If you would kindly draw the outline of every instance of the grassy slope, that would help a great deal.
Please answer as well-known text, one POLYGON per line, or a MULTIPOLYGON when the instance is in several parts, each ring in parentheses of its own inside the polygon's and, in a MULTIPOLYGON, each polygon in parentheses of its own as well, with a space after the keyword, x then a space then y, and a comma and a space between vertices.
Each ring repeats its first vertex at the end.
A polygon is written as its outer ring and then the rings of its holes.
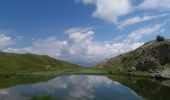
POLYGON ((105 71, 92 69, 88 68, 84 68, 78 65, 72 64, 64 61, 58 60, 55 59, 48 56, 43 55, 25 54, 16 54, 0 52, 0 74, 1 76, 4 75, 8 76, 10 72, 11 75, 15 74, 20 75, 55 75, 72 74, 93 74, 106 73, 105 71))
POLYGON ((55 70, 70 69, 79 68, 80 66, 66 62, 59 60, 57 60, 53 58, 46 56, 41 55, 25 54, 15 54, 0 52, 0 72, 27 72, 44 71, 55 70))
POLYGON ((59 100, 50 96, 35 96, 30 99, 31 100, 59 100))

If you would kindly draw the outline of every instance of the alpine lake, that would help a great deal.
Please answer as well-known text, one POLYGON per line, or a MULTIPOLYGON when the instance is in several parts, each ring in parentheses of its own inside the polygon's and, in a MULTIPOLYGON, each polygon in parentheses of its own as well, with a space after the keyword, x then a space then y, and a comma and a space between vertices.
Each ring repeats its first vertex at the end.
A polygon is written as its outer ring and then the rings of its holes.
POLYGON ((62 75, 64 76, 59 76, 53 77, 55 76, 37 77, 0 77, 0 100, 170 100, 170 81, 168 80, 159 80, 148 78, 130 77, 126 76, 102 75, 62 75))

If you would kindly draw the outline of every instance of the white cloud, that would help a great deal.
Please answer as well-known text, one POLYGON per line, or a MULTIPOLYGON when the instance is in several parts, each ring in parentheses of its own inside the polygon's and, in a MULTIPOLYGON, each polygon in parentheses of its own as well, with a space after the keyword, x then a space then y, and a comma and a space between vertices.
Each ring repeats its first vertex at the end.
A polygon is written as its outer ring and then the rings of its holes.
POLYGON ((6 49, 3 51, 14 53, 20 53, 18 54, 27 53, 31 53, 32 51, 32 47, 18 48, 12 48, 10 47, 6 49))
POLYGON ((4 34, 1 34, 0 32, 0 48, 3 48, 10 45, 14 44, 16 40, 11 37, 4 34))
POLYGON ((146 15, 142 17, 138 16, 127 19, 118 23, 118 28, 122 28, 126 26, 138 23, 143 22, 149 20, 158 18, 167 16, 170 14, 165 14, 167 13, 163 14, 151 16, 146 15))
POLYGON ((165 23, 161 24, 158 24, 144 27, 134 31, 130 33, 125 41, 129 42, 133 42, 138 41, 144 37, 153 34, 151 35, 162 32, 166 29, 163 28, 163 26, 165 23))
POLYGON ((84 28, 80 27, 74 27, 76 28, 72 28, 65 31, 65 33, 69 34, 77 32, 84 33, 82 32, 86 32, 93 29, 93 27, 88 27, 84 28))
POLYGON ((107 58, 110 58, 119 54, 135 49, 144 43, 126 43, 122 42, 118 43, 107 43, 96 41, 93 40, 94 36, 93 38, 94 32, 91 30, 87 30, 87 28, 81 30, 79 29, 75 31, 75 29, 74 27, 73 29, 69 29, 67 35, 68 33, 68 40, 62 41, 63 40, 58 40, 54 37, 50 37, 44 40, 40 40, 35 42, 32 47, 28 47, 19 49, 11 48, 6 49, 5 51, 9 52, 20 53, 26 53, 43 54, 48 55, 55 58, 64 60, 84 65, 88 65, 95 64, 98 62, 102 61, 107 58), (74 31, 70 31, 70 30, 74 30, 74 31))
POLYGON ((18 53, 30 53, 48 55, 55 58, 63 60, 72 62, 73 63, 84 65, 90 65, 95 64, 108 58, 110 58, 118 55, 135 49, 144 44, 143 43, 138 41, 140 40, 146 36, 147 36, 162 32, 164 31, 164 30, 163 26, 169 21, 165 21, 165 22, 161 24, 151 25, 138 29, 132 32, 126 37, 122 36, 124 37, 124 41, 120 42, 105 42, 95 41, 94 38, 94 31, 90 28, 74 28, 64 31, 68 34, 68 39, 64 40, 59 40, 55 37, 49 37, 46 39, 35 41, 31 47, 19 48, 10 48, 3 50, 7 52, 18 53))
POLYGON ((118 28, 122 28, 128 25, 130 25, 142 22, 149 20, 154 19, 165 16, 169 15, 169 14, 151 15, 150 16, 146 15, 142 16, 143 17, 138 16, 134 17, 121 21, 119 21, 121 16, 124 16, 132 12, 141 10, 142 9, 155 9, 161 11, 162 9, 167 10, 167 9, 170 10, 170 0, 144 0, 142 3, 138 4, 138 5, 133 2, 133 0, 74 0, 77 1, 82 2, 86 5, 93 5, 95 6, 95 10, 92 14, 93 17, 102 19, 109 22, 116 24, 118 28))
POLYGON ((145 9, 161 9, 159 8, 164 9, 168 9, 169 11, 170 7, 170 0, 145 0, 142 4, 141 3, 139 7, 145 9))
POLYGON ((125 15, 126 14, 132 11, 133 10, 131 4, 131 0, 82 0, 83 3, 87 5, 90 4, 95 5, 96 7, 95 11, 93 12, 92 16, 98 18, 111 22, 116 23, 119 16, 125 15))

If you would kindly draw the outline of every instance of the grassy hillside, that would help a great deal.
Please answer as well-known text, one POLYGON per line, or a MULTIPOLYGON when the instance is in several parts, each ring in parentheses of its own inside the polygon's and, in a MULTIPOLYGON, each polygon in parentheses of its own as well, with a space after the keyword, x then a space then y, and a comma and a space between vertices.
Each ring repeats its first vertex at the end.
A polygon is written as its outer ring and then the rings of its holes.
POLYGON ((71 69, 80 68, 80 66, 66 62, 59 60, 57 60, 48 56, 41 55, 27 54, 16 54, 0 52, 0 72, 28 72, 45 71, 52 71, 66 69, 71 69))
POLYGON ((55 59, 45 55, 24 54, 17 54, 0 52, 0 76, 4 75, 7 76, 15 75, 24 76, 31 76, 29 75, 38 76, 36 75, 41 76, 48 75, 53 76, 67 74, 105 74, 109 73, 103 70, 97 70, 89 68, 86 68, 78 65, 63 61, 55 59))

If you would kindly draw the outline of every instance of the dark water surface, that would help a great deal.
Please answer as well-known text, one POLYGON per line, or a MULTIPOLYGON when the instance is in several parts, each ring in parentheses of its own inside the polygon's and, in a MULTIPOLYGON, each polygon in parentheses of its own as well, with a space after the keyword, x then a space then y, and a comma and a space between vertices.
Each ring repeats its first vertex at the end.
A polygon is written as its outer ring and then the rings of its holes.
POLYGON ((31 97, 35 96, 44 95, 48 95, 57 98, 59 98, 59 100, 146 100, 170 100, 170 89, 169 84, 170 82, 166 81, 160 81, 151 79, 135 78, 126 77, 118 76, 104 76, 76 75, 70 75, 68 76, 61 76, 53 78, 49 80, 47 79, 49 78, 34 78, 36 77, 28 78, 13 78, 15 79, 7 78, 0 78, 0 100, 30 100, 31 97))

